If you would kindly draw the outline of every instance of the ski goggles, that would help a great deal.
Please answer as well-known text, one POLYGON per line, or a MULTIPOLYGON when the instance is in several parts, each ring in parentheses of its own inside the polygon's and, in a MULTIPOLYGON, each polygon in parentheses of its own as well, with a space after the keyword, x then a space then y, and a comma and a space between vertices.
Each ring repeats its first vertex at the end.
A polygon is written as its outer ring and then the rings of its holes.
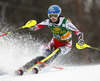
POLYGON ((50 19, 53 18, 58 18, 59 17, 58 14, 48 14, 48 16, 50 19))

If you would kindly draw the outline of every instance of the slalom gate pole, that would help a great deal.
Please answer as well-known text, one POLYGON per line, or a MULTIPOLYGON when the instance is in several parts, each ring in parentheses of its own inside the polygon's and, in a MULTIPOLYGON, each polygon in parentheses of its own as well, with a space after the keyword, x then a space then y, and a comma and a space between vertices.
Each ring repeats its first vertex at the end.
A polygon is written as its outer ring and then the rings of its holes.
MULTIPOLYGON (((61 50, 58 48, 56 50, 47 57, 40 61, 40 62, 44 62, 51 58, 53 56, 58 52, 61 50)), ((39 64, 40 63, 38 63, 34 65, 27 70, 27 72, 31 70, 31 69, 39 64)))
POLYGON ((38 61, 37 62, 37 63, 47 66, 49 66, 53 68, 60 69, 61 70, 65 68, 60 67, 52 66, 48 64, 38 61))

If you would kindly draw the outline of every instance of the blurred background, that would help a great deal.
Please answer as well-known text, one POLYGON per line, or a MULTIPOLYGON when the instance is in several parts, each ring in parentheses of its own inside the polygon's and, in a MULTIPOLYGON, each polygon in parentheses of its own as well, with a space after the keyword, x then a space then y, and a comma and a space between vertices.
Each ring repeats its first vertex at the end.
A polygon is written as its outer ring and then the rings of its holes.
MULTIPOLYGON (((94 47, 100 48, 100 39, 99 35, 100 27, 100 0, 0 0, 0 23, 1 21, 0 31, 4 30, 6 31, 2 31, 5 33, 14 29, 16 29, 22 26, 23 24, 24 26, 26 22, 33 19, 37 20, 38 24, 39 23, 44 20, 48 18, 47 15, 47 11, 49 7, 50 6, 54 4, 59 5, 62 9, 62 15, 66 17, 66 18, 70 18, 72 22, 78 29, 84 33, 84 38, 86 43, 94 47), (7 29, 9 30, 6 30, 7 29)), ((81 61, 86 64, 89 64, 100 63, 100 53, 99 51, 90 49, 78 50, 75 48, 75 44, 77 41, 77 37, 74 33, 73 35, 73 48, 71 52, 75 52, 71 55, 63 57, 63 58, 68 59, 69 57, 73 59, 76 59, 77 57, 77 62, 81 61)), ((35 32, 33 32, 28 29, 21 29, 21 30, 17 32, 22 35, 24 34, 28 34, 33 36, 41 41, 41 40, 45 43, 50 41, 52 37, 52 34, 49 28, 47 27, 44 28, 35 32)))

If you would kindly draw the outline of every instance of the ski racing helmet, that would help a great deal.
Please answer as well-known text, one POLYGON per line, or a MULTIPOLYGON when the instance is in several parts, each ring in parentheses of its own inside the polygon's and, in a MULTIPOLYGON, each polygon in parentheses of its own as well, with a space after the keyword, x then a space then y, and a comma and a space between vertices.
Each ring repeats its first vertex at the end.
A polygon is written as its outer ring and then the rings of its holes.
POLYGON ((55 17, 53 18, 58 18, 60 15, 62 10, 61 9, 58 5, 51 5, 48 10, 48 17, 50 18, 55 17))

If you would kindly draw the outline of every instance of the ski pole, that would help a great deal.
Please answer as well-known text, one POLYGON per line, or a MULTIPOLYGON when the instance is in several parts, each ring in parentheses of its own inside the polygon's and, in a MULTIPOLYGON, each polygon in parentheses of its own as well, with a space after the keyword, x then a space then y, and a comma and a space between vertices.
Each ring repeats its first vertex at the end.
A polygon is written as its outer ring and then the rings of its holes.
POLYGON ((89 48, 94 49, 100 51, 100 49, 98 48, 96 48, 86 44, 80 45, 77 43, 76 44, 76 48, 79 49, 89 48))
POLYGON ((53 68, 60 69, 61 70, 65 68, 60 67, 52 66, 48 64, 38 61, 37 62, 37 63, 47 66, 49 66, 53 68))
MULTIPOLYGON (((40 61, 41 62, 45 62, 46 61, 58 52, 61 50, 58 48, 56 50, 47 57, 40 61)), ((31 69, 39 64, 40 63, 37 63, 31 67, 27 70, 27 72, 31 70, 31 69)))
MULTIPOLYGON (((23 28, 29 28, 37 24, 36 20, 31 20, 29 21, 23 26, 17 29, 12 31, 13 32, 15 32, 23 28)), ((0 35, 0 37, 10 34, 12 32, 7 32, 7 33, 0 35)))

